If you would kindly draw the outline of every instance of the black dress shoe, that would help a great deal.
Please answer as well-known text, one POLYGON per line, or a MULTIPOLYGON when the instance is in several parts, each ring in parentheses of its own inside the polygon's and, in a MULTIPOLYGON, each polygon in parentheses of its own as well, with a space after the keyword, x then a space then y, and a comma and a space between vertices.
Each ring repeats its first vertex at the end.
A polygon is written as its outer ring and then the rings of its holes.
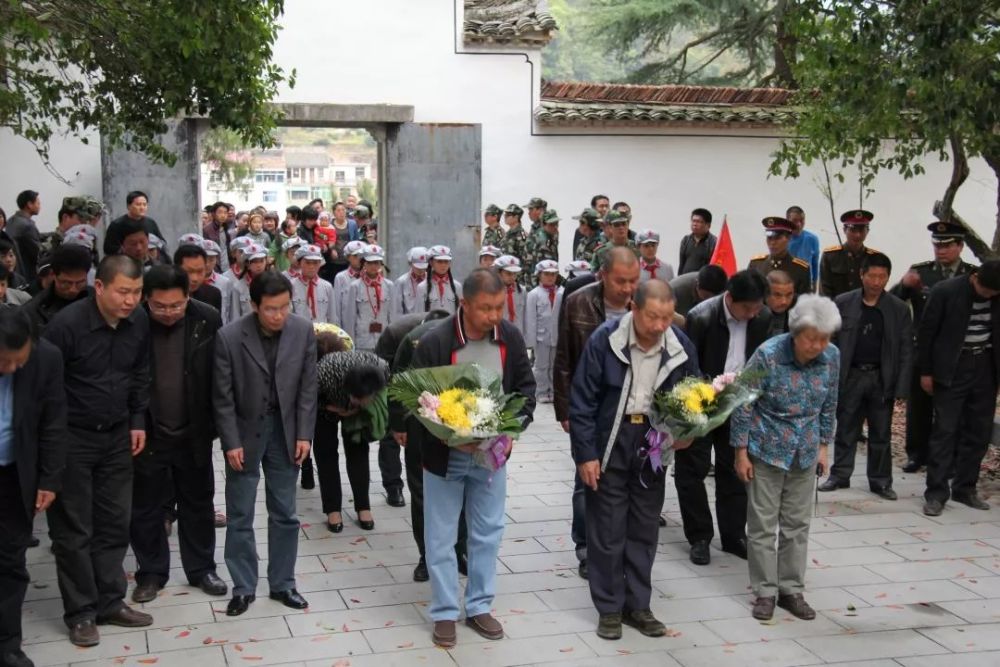
POLYGON ((830 492, 838 489, 849 488, 850 484, 849 480, 841 480, 831 475, 824 482, 819 485, 818 490, 821 492, 830 492))
POLYGON ((155 599, 161 589, 160 585, 150 582, 143 582, 136 585, 131 596, 133 601, 137 603, 144 603, 149 602, 155 599))
POLYGON ((923 513, 928 516, 939 516, 943 513, 944 503, 938 500, 932 500, 934 499, 925 501, 923 509, 923 513))
POLYGON ((343 522, 332 523, 328 521, 326 525, 328 530, 333 533, 339 533, 343 531, 344 526, 343 522))
POLYGON ((96 621, 98 625, 112 625, 120 627, 133 628, 150 626, 153 622, 153 617, 146 613, 133 609, 127 605, 122 604, 120 608, 111 614, 98 617, 96 621))
POLYGON ((463 576, 468 576, 468 562, 466 554, 459 554, 457 557, 457 568, 459 572, 463 576))
POLYGON ((964 504, 972 508, 985 511, 990 509, 990 505, 983 500, 974 492, 970 494, 952 494, 952 500, 959 503, 964 504))
MULTIPOLYGON (((28 548, 38 547, 40 544, 40 539, 35 536, 30 536, 28 543, 28 548)), ((25 656, 26 660, 28 658, 25 656)))
POLYGON ((228 585, 214 572, 209 572, 204 575, 197 584, 197 587, 201 589, 206 594, 214 596, 222 596, 228 593, 228 585))
POLYGON ((393 507, 402 507, 406 506, 405 498, 402 489, 394 487, 387 491, 387 504, 393 507))
POLYGON ((313 463, 311 457, 307 457, 303 462, 301 468, 301 488, 305 490, 311 490, 315 488, 315 480, 313 463))
POLYGON ((709 541, 705 540, 700 540, 692 543, 690 550, 690 560, 693 564, 700 565, 706 565, 710 564, 711 559, 709 547, 709 541))
POLYGON ((579 561, 578 574, 582 579, 587 580, 589 577, 589 572, 588 567, 587 560, 583 560, 579 561))
POLYGON ((897 493, 890 487, 875 487, 870 489, 873 493, 886 500, 894 501, 898 499, 897 493))
POLYGON ((373 530, 375 526, 375 520, 367 520, 367 521, 359 519, 357 523, 360 528, 364 530, 369 531, 373 530))
POLYGON ((658 518, 658 523, 659 527, 665 527, 667 526, 667 522, 665 517, 661 515, 658 518))
POLYGON ((3 652, 0 656, 0 664, 4 667, 35 667, 33 662, 20 648, 3 652))
POLYGON ((723 544, 722 548, 723 552, 729 553, 738 557, 744 560, 748 560, 747 543, 746 538, 740 538, 734 543, 723 544))
POLYGON ((902 471, 905 473, 914 473, 918 472, 923 465, 923 462, 913 459, 908 459, 906 463, 902 467, 902 471))
POLYGON ((270 599, 278 601, 287 607, 295 609, 304 609, 308 607, 308 602, 298 593, 296 589, 290 589, 286 591, 272 592, 269 595, 270 599))
POLYGON ((234 595, 228 604, 226 612, 227 616, 238 616, 246 612, 251 604, 255 601, 255 595, 234 595))
POLYGON ((413 572, 413 582, 425 582, 429 580, 429 572, 428 572, 425 559, 422 557, 416 566, 413 572))

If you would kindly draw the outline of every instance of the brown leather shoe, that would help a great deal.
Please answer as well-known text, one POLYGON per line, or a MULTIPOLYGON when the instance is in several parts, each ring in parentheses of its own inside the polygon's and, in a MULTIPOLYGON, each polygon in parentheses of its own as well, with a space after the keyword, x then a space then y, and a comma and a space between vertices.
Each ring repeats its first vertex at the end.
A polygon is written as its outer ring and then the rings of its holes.
POLYGON ((801 620, 812 620, 816 618, 816 613, 804 599, 803 595, 800 593, 792 595, 779 595, 777 605, 801 620))
POLYGON ((100 641, 99 632, 93 620, 87 619, 71 626, 69 630, 69 638, 71 643, 79 647, 92 647, 98 645, 100 641))
POLYGON ((153 624, 153 616, 133 609, 128 606, 123 604, 117 611, 109 615, 97 618, 98 624, 105 624, 123 627, 144 627, 153 624))
POLYGON ((437 621, 434 625, 434 629, 432 638, 435 645, 444 648, 451 648, 455 646, 457 641, 456 636, 456 621, 437 621))
POLYGON ((765 621, 770 621, 773 617, 775 605, 775 597, 758 597, 753 606, 752 615, 754 619, 765 621))
POLYGON ((466 625, 483 637, 490 640, 498 640, 504 638, 504 631, 502 625, 493 617, 487 613, 483 613, 466 619, 466 625))

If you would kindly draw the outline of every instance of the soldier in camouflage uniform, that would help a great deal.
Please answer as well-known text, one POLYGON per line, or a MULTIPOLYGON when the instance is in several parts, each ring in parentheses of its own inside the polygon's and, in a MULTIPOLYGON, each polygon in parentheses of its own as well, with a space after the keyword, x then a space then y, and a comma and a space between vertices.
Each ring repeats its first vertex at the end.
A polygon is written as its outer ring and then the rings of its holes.
POLYGON ((595 274, 600 270, 609 251, 616 246, 628 247, 635 255, 638 260, 640 253, 634 241, 629 238, 629 217, 615 210, 611 210, 605 216, 603 221, 610 233, 611 237, 601 242, 595 249, 592 267, 595 274))
POLYGON ((750 261, 747 269, 756 271, 766 277, 771 271, 780 270, 788 274, 793 280, 796 296, 812 292, 811 270, 809 263, 793 256, 788 252, 788 247, 794 228, 791 222, 782 217, 770 216, 762 220, 762 224, 766 230, 769 253, 755 256, 750 261))
MULTIPOLYGON (((943 280, 973 272, 976 267, 962 260, 961 255, 964 248, 964 229, 959 224, 947 222, 936 222, 928 225, 934 247, 935 260, 915 263, 890 292, 912 307, 914 339, 919 328, 925 304, 932 287, 943 280)), ((908 459, 902 470, 908 473, 915 473, 927 462, 929 441, 933 423, 933 408, 931 396, 924 391, 920 384, 921 371, 915 366, 912 375, 910 396, 907 404, 906 437, 905 448, 908 459)), ((914 362, 918 361, 914 353, 914 362)))
MULTIPOLYGON (((55 231, 47 233, 41 235, 41 252, 50 255, 62 242, 68 230, 76 225, 88 225, 94 229, 99 225, 105 209, 103 203, 89 195, 64 197, 59 214, 58 226, 55 231)), ((98 260, 96 240, 91 249, 95 265, 98 260)))
MULTIPOLYGON (((527 253, 535 264, 545 260, 554 260, 558 267, 558 224, 560 219, 556 211, 547 209, 543 215, 541 227, 529 238, 527 253)), ((539 277, 537 273, 529 271, 522 271, 522 283, 528 288, 534 287, 537 283, 539 277)))
POLYGON ((530 237, 541 228, 543 218, 548 206, 547 201, 539 197, 532 197, 525 206, 531 225, 530 229, 526 231, 530 237))
POLYGON ((574 249, 573 260, 583 260, 589 264, 593 259, 595 250, 600 241, 600 216, 594 208, 587 208, 578 216, 573 216, 573 220, 578 220, 580 224, 578 230, 579 240, 574 249))
POLYGON ((880 254, 877 250, 864 246, 874 214, 860 209, 846 212, 841 217, 846 240, 844 244, 824 248, 820 263, 820 293, 824 296, 834 299, 841 294, 861 287, 860 269, 862 262, 867 255, 880 254))
POLYGON ((499 246, 503 254, 516 257, 521 261, 523 266, 526 253, 526 245, 527 237, 521 223, 521 218, 523 214, 523 209, 515 204, 510 204, 504 212, 504 221, 508 229, 499 246))
POLYGON ((482 246, 494 246, 499 247, 503 240, 505 233, 500 224, 500 218, 503 212, 499 207, 494 204, 490 204, 484 211, 484 221, 486 225, 486 229, 482 236, 482 246))

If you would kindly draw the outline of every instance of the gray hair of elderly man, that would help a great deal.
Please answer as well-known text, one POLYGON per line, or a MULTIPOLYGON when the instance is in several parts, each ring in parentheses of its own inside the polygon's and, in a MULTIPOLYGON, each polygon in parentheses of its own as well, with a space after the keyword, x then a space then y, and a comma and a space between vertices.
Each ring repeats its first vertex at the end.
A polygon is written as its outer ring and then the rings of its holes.
POLYGON ((821 334, 831 336, 840 329, 842 322, 839 310, 836 305, 831 299, 817 295, 807 294, 799 297, 795 306, 789 313, 789 329, 793 336, 798 334, 807 329, 814 329, 821 334))

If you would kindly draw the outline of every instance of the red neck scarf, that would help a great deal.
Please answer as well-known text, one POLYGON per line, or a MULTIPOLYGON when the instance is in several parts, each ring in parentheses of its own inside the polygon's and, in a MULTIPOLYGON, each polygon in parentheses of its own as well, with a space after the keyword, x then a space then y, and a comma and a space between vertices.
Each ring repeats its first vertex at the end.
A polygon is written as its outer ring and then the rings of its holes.
POLYGON ((382 278, 381 273, 374 278, 372 278, 365 272, 361 277, 366 287, 366 295, 375 317, 378 318, 382 300, 382 278), (372 302, 370 291, 373 288, 375 298, 372 302))
POLYGON ((557 288, 556 284, 551 286, 542 286, 548 293, 550 307, 554 306, 558 286, 557 288))
POLYGON ((439 294, 439 298, 443 300, 445 291, 445 286, 449 281, 449 274, 440 275, 435 273, 433 275, 433 279, 436 284, 438 288, 439 294))
POLYGON ((514 301, 514 294, 516 289, 516 285, 507 286, 507 303, 509 318, 511 322, 516 322, 516 311, 514 301))
POLYGON ((651 263, 650 263, 643 259, 642 262, 642 268, 649 272, 650 279, 656 279, 656 271, 659 267, 660 263, 658 259, 651 263))
POLYGON ((348 275, 352 278, 358 278, 361 274, 362 273, 360 269, 355 269, 352 267, 348 267, 348 275))
POLYGON ((318 278, 315 277, 308 280, 299 274, 297 277, 303 284, 307 285, 307 303, 310 309, 313 318, 315 319, 317 315, 315 292, 316 285, 318 284, 318 278))

